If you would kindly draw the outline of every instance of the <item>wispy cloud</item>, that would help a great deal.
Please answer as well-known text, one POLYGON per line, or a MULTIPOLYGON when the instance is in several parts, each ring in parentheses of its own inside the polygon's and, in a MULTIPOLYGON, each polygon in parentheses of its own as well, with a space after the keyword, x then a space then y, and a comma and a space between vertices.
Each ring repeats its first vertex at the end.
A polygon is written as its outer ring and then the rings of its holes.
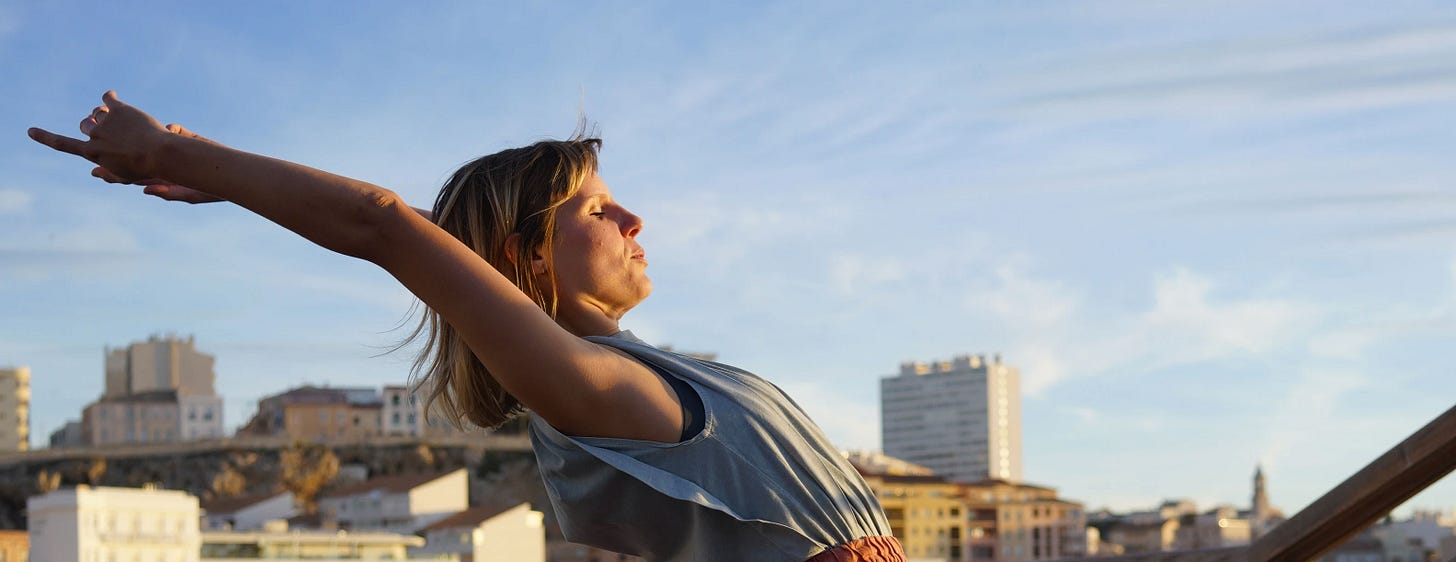
POLYGON ((1189 207, 1190 211, 1202 213, 1215 213, 1227 215, 1244 215, 1251 213, 1369 212, 1373 210, 1395 211, 1406 211, 1434 206, 1456 210, 1456 194, 1447 190, 1431 189, 1427 190, 1395 190, 1383 192, 1351 192, 1302 195, 1272 194, 1259 197, 1243 197, 1222 202, 1205 202, 1189 207))
POLYGON ((0 242, 0 256, 5 259, 8 266, 0 270, 0 276, 4 276, 35 281, 79 272, 114 271, 115 266, 130 263, 139 257, 141 253, 136 239, 130 230, 117 225, 89 224, 74 226, 61 231, 37 236, 33 233, 26 233, 0 242))
POLYGON ((0 215, 11 214, 19 214, 29 211, 33 198, 30 194, 24 191, 11 189, 0 189, 0 215))
POLYGON ((1059 282, 1033 277, 1019 271, 1002 268, 992 289, 974 294, 966 303, 972 311, 994 318, 1009 330, 1013 343, 1007 354, 1023 366, 1023 391, 1035 397, 1066 378, 1143 372, 1222 357, 1257 356, 1300 339, 1312 330, 1311 321, 1320 314, 1317 306, 1296 301, 1265 298, 1214 298, 1212 280, 1181 267, 1152 279, 1151 307, 1141 312, 1089 309, 1082 294, 1059 282))
POLYGON ((1329 33, 1319 36, 1284 36, 1235 43, 1213 42, 1151 52, 1145 48, 1136 52, 1102 53, 1100 58, 1084 56, 1057 70, 1026 77, 1013 86, 1019 93, 1013 106, 1020 115, 1066 118, 1116 119, 1123 116, 1165 114, 1186 120, 1225 119, 1234 114, 1276 114, 1286 117, 1311 113, 1344 112, 1399 105, 1456 99, 1456 78, 1452 78, 1452 55, 1456 53, 1456 39, 1450 26, 1432 26, 1351 33, 1329 33))

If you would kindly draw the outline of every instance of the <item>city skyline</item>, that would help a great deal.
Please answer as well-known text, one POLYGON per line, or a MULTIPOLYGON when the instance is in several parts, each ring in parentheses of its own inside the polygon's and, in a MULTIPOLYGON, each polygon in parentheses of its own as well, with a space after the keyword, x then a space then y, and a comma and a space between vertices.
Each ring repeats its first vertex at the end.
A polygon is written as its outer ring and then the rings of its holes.
MULTIPOLYGON (((217 386, 232 430, 267 395, 308 383, 379 387, 403 383, 410 353, 384 354, 412 328, 411 298, 382 271, 321 250, 233 207, 167 203, 89 178, 85 162, 47 151, 22 135, 30 125, 68 132, 105 91, 222 142, 378 183, 424 207, 452 168, 480 154, 570 132, 583 112, 605 136, 602 173, 619 200, 642 217, 655 294, 622 323, 649 342, 711 352, 782 385, 846 449, 879 449, 877 381, 905 361, 999 352, 1022 372, 1024 475, 1092 508, 1146 508, 1173 494, 1207 505, 1248 502, 1249 474, 1263 461, 1273 504, 1292 514, 1451 406, 1456 393, 1449 348, 1456 329, 1456 201, 1447 159, 1456 142, 1456 8, 1432 2, 1301 7, 1291 3, 1195 3, 1163 7, 1110 2, 1069 6, 719 6, 680 11, 670 6, 356 6, 345 23, 325 6, 139 8, 98 18, 84 5, 0 5, 0 91, 12 106, 0 116, 0 216, 11 230, 0 242, 0 365, 31 367, 31 441, 37 444, 102 392, 104 350, 162 332, 195 335, 199 349, 216 356, 217 386)), ((1447 478, 1415 501, 1421 507, 1456 507, 1456 486, 1447 478)))

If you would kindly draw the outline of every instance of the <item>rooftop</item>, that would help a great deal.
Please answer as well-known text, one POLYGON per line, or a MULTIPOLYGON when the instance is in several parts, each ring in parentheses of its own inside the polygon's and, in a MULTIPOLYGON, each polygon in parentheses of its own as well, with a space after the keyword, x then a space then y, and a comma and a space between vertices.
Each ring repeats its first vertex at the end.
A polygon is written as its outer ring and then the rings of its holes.
POLYGON ((440 473, 388 476, 372 478, 366 481, 343 487, 324 494, 322 498, 335 498, 376 492, 385 493, 395 493, 406 492, 414 488, 463 470, 458 468, 457 470, 440 473))
POLYGON ((491 505, 474 507, 457 513, 423 528, 417 532, 426 532, 445 529, 466 528, 474 528, 483 522, 524 504, 517 504, 517 506, 491 505))

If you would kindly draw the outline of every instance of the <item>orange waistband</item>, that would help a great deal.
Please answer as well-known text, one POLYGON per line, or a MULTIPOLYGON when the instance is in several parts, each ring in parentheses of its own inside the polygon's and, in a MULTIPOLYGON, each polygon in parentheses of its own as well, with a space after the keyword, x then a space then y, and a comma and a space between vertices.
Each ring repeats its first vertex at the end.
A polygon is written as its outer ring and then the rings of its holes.
POLYGON ((907 562, 898 539, 890 536, 873 536, 855 540, 822 552, 810 558, 805 562, 907 562))

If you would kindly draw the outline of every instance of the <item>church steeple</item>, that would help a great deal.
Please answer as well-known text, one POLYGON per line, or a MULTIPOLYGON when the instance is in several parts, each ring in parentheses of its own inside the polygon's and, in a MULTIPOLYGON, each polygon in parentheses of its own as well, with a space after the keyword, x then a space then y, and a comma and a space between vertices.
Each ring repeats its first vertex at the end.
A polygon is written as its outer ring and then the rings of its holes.
POLYGON ((1266 489, 1266 480, 1261 463, 1256 465, 1256 471, 1253 479, 1254 487, 1250 517, 1251 528, 1256 536, 1262 533, 1266 524, 1273 515, 1266 489))

